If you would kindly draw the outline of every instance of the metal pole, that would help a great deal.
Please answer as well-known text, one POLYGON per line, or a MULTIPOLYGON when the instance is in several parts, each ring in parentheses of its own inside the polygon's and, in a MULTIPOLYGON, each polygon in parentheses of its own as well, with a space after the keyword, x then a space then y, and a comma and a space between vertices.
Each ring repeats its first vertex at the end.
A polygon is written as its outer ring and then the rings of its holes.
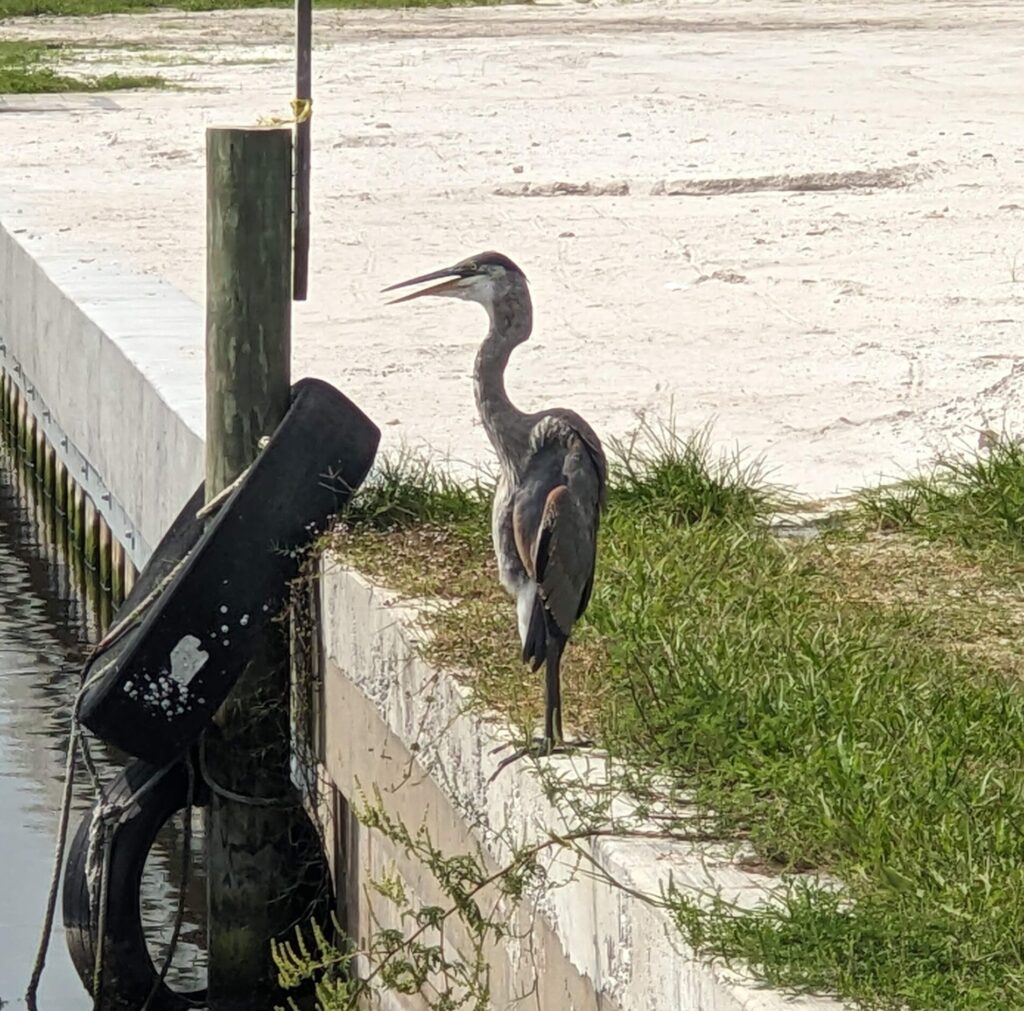
MULTIPOLYGON (((310 231, 310 199, 311 123, 308 115, 295 126, 295 205, 293 297, 297 302, 307 299, 308 283, 310 231)), ((311 89, 312 0, 296 0, 296 98, 301 106, 312 100, 311 89)))

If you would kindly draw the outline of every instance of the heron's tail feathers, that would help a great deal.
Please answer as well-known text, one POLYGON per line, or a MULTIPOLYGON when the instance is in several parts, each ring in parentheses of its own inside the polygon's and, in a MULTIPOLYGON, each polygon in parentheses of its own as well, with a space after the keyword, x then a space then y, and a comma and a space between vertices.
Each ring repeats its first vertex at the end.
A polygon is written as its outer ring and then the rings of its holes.
POLYGON ((535 672, 554 655, 560 658, 568 638, 544 606, 542 598, 538 592, 534 600, 526 635, 523 645, 522 660, 535 672))
POLYGON ((525 664, 529 665, 532 671, 536 672, 544 662, 547 652, 547 621, 542 601, 538 593, 535 597, 526 635, 523 645, 522 659, 525 664))

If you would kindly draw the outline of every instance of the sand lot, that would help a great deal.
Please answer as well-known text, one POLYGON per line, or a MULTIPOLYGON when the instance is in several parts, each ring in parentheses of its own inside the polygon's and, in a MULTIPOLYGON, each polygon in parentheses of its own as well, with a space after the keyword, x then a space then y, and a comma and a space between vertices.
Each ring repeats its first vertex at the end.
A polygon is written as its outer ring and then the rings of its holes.
MULTIPOLYGON (((378 289, 488 247, 519 260, 533 284, 535 337, 514 355, 508 386, 522 407, 572 406, 608 436, 636 428, 638 410, 692 428, 713 420, 716 442, 763 455, 775 478, 818 498, 900 472, 952 445, 976 447, 980 428, 1024 427, 1024 4, 935 0, 695 0, 676 4, 563 4, 487 9, 317 13, 315 26, 314 215, 312 296, 296 313, 295 370, 333 380, 383 425, 388 445, 424 444, 465 464, 488 459, 490 450, 475 416, 469 373, 486 320, 478 307, 439 300, 388 308, 378 289)), ((286 114, 291 91, 291 14, 263 11, 186 15, 170 11, 151 15, 0 22, 0 38, 60 39, 88 45, 78 55, 92 72, 123 69, 164 74, 180 91, 0 100, 0 190, 21 209, 4 220, 13 227, 64 233, 78 254, 161 275, 199 301, 203 295, 203 126, 286 114)))

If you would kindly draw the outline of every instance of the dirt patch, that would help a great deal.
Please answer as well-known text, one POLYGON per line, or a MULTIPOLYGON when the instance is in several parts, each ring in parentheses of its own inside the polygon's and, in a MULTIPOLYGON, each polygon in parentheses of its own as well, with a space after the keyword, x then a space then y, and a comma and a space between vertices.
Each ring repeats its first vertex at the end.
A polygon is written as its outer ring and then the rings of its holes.
POLYGON ((887 188, 891 189, 904 187, 931 174, 928 170, 916 165, 873 170, 859 170, 840 172, 813 172, 796 175, 780 175, 745 178, 660 181, 650 190, 652 195, 680 195, 703 196, 773 191, 786 192, 816 192, 887 188))
POLYGON ((838 575, 844 599, 870 603, 893 609, 907 608, 931 616, 934 640, 947 649, 968 655, 1018 678, 1024 675, 1024 654, 1019 646, 1024 639, 1024 606, 1020 604, 1019 578, 997 578, 950 545, 893 534, 878 534, 861 541, 829 544, 823 565, 838 575))
POLYGON ((550 183, 524 183, 517 186, 499 187, 494 191, 495 195, 506 196, 547 197, 570 196, 628 196, 630 192, 629 184, 623 181, 604 183, 595 183, 591 182, 575 183, 561 181, 550 183))

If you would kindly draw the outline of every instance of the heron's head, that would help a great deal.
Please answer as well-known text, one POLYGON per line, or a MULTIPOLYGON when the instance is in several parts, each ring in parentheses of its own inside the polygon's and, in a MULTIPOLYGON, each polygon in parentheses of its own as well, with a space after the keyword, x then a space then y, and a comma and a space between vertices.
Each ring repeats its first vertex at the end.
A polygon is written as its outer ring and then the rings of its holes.
POLYGON ((489 251, 465 259, 450 267, 424 274, 388 287, 384 292, 443 278, 439 283, 392 300, 392 304, 403 302, 429 295, 452 297, 481 303, 493 316, 493 307, 510 293, 526 293, 526 278, 520 268, 506 256, 497 252, 489 251))

